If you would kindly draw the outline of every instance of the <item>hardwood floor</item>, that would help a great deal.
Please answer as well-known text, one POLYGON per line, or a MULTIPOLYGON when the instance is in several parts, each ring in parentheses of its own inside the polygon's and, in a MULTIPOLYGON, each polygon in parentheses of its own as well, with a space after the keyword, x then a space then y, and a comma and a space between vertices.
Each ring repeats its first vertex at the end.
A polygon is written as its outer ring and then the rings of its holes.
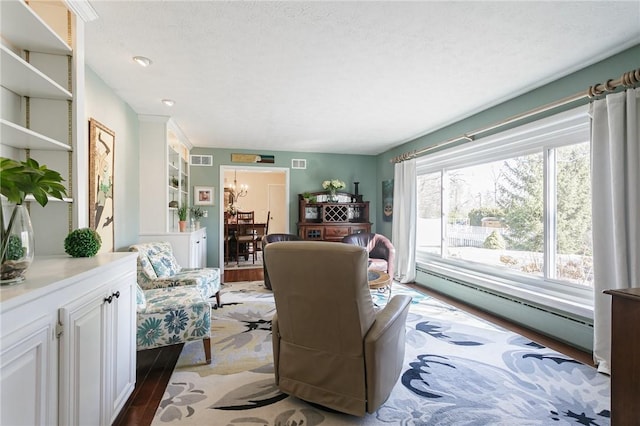
MULTIPOLYGON (((136 388, 119 416, 113 424, 117 426, 143 426, 150 425, 160 402, 183 346, 182 344, 137 352, 137 381, 136 388)), ((448 303, 472 314, 485 319, 528 338, 536 342, 573 358, 587 365, 593 365, 592 354, 585 352, 553 339, 472 307, 448 297, 417 285, 408 285, 416 290, 448 303)), ((224 277, 225 282, 256 280, 262 280, 262 268, 256 269, 225 270, 224 277)))
POLYGON ((137 352, 137 363, 136 386, 128 401, 113 425, 118 426, 143 426, 150 425, 160 402, 184 344, 178 344, 137 352))
POLYGON ((260 265, 259 267, 251 268, 225 268, 223 275, 223 282, 253 281, 263 280, 264 278, 263 267, 260 265))

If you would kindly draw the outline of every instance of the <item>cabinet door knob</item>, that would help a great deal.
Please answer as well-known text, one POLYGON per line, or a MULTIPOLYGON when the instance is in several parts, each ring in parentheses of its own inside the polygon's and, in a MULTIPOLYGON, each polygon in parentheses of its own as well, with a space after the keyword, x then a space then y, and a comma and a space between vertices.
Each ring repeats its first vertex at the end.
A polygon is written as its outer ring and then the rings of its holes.
POLYGON ((118 291, 115 293, 113 293, 113 296, 115 296, 115 298, 119 298, 120 294, 120 292, 118 291))
POLYGON ((113 296, 112 297, 111 295, 107 297, 103 300, 106 302, 110 304, 111 302, 112 304, 113 296))

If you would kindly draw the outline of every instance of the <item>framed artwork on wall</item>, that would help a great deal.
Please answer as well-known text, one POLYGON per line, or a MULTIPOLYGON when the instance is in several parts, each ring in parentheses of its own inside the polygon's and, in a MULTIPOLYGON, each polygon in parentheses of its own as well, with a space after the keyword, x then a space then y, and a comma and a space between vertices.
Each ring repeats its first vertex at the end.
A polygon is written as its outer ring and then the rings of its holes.
POLYGON ((194 205, 214 206, 214 187, 194 186, 194 205))
POLYGON ((388 222, 392 222, 393 210, 393 198, 394 180, 392 179, 390 180, 383 180, 382 185, 383 221, 388 222))
POLYGON ((89 226, 100 235, 102 242, 100 252, 109 252, 114 250, 114 164, 115 133, 92 117, 89 121, 89 226))

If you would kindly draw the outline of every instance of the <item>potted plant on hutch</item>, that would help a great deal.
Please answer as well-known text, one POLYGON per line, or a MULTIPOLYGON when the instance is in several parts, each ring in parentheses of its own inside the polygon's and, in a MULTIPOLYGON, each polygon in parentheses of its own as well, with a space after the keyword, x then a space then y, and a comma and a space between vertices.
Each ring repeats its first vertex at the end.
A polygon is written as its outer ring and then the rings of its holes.
POLYGON ((24 204, 28 196, 32 196, 43 207, 49 202, 48 196, 62 200, 66 195, 66 189, 60 182, 64 181, 59 172, 49 169, 44 165, 40 166, 36 160, 17 161, 9 158, 0 157, 0 192, 6 198, 6 202, 15 204, 11 211, 8 223, 5 223, 5 206, 5 200, 2 200, 2 208, 0 208, 0 280, 0 284, 15 283, 23 281, 25 272, 34 259, 34 236, 29 213, 24 204))
POLYGON ((180 232, 184 232, 186 231, 187 221, 187 215, 189 210, 187 206, 185 205, 181 205, 176 211, 179 221, 179 228, 180 232))
POLYGON ((200 229, 200 220, 204 215, 204 210, 198 207, 193 207, 189 210, 191 211, 191 215, 194 221, 195 229, 200 229))

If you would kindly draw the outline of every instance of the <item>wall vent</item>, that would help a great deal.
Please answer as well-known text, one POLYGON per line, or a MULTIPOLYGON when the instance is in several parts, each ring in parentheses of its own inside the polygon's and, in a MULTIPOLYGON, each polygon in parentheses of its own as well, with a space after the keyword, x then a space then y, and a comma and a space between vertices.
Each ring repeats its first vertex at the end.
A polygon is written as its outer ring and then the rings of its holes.
POLYGON ((190 155, 190 165, 193 166, 212 166, 213 164, 213 156, 211 155, 190 155))
POLYGON ((306 169, 307 167, 307 160, 305 159, 292 159, 291 162, 291 168, 294 169, 306 169))

